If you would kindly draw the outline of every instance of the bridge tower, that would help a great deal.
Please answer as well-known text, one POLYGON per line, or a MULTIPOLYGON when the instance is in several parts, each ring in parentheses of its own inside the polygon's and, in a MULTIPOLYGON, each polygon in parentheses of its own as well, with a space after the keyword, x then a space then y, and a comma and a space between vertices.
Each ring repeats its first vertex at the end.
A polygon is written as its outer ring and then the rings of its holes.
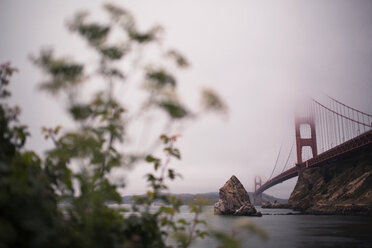
POLYGON ((312 115, 310 113, 310 116, 302 117, 296 116, 295 121, 296 146, 297 150, 297 164, 299 165, 303 163, 302 158, 302 148, 308 146, 311 148, 313 157, 317 156, 317 149, 316 132, 314 119, 312 115), (304 125, 309 125, 310 127, 310 134, 311 134, 309 138, 305 138, 301 137, 301 126, 304 125))
POLYGON ((258 194, 256 194, 257 190, 262 186, 262 180, 260 176, 255 176, 254 186, 255 190, 254 194, 253 195, 253 201, 254 205, 261 205, 262 203, 262 193, 258 194))

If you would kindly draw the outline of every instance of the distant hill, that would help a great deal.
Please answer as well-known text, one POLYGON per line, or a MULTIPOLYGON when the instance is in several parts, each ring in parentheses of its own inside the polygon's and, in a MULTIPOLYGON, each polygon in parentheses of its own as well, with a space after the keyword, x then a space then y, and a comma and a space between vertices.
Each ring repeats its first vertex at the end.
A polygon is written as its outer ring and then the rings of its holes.
MULTIPOLYGON (((207 192, 209 193, 189 194, 174 194, 176 197, 181 198, 186 205, 190 203, 193 200, 199 197, 209 200, 210 204, 213 205, 219 200, 219 196, 218 192, 207 192)), ((288 201, 287 199, 283 199, 274 197, 270 195, 263 193, 263 200, 266 201, 272 201, 270 202, 276 201, 280 203, 287 203, 288 201)), ((133 203, 132 196, 125 196, 122 198, 124 204, 129 204, 133 203)), ((248 192, 250 199, 251 202, 253 202, 253 192, 248 192)))

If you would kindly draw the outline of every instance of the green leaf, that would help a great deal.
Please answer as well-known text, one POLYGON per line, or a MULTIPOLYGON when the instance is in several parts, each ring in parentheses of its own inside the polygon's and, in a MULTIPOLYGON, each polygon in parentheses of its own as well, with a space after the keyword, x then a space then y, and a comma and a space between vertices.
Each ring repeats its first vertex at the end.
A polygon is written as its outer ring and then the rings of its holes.
POLYGON ((176 159, 181 159, 181 155, 179 150, 180 149, 176 148, 166 147, 168 148, 164 148, 164 151, 168 152, 171 156, 178 158, 176 159))
POLYGON ((167 85, 174 87, 176 86, 176 81, 174 77, 163 69, 150 69, 146 74, 146 78, 155 84, 155 86, 156 86, 161 88, 167 85))
POLYGON ((171 154, 178 159, 181 159, 181 155, 179 149, 177 148, 175 148, 171 150, 171 154))
POLYGON ((154 163, 154 167, 155 171, 159 168, 160 164, 160 159, 153 157, 150 155, 149 154, 146 158, 146 162, 150 163, 154 163))
POLYGON ((201 103, 204 110, 209 111, 213 111, 226 113, 227 112, 227 108, 226 104, 222 101, 221 97, 218 96, 216 92, 215 92, 211 89, 203 89, 202 94, 201 103))
POLYGON ((189 224, 185 219, 181 218, 182 219, 178 219, 177 222, 183 225, 188 225, 189 224))
POLYGON ((210 235, 208 232, 204 231, 197 230, 196 232, 199 237, 203 239, 205 238, 205 237, 210 235))
POLYGON ((84 23, 80 24, 77 31, 93 45, 97 45, 102 43, 102 42, 106 40, 107 37, 110 30, 110 26, 100 25, 95 23, 87 24, 82 24, 84 23))
POLYGON ((136 42, 141 43, 148 43, 157 39, 157 34, 163 29, 159 26, 155 26, 151 28, 148 32, 139 32, 139 31, 135 29, 134 25, 132 25, 127 28, 127 32, 129 36, 130 39, 136 42))
POLYGON ((165 206, 161 206, 160 209, 161 212, 168 214, 174 214, 175 212, 175 210, 171 207, 165 206))
POLYGON ((175 50, 169 50, 166 55, 166 56, 171 58, 174 59, 174 60, 178 66, 178 67, 183 68, 187 68, 189 66, 189 62, 187 60, 182 54, 175 50))
POLYGON ((39 66, 49 77, 49 79, 41 84, 40 87, 41 89, 46 90, 53 94, 57 94, 63 90, 66 90, 76 86, 80 83, 85 79, 84 72, 84 66, 80 64, 73 62, 68 59, 64 58, 55 58, 53 54, 53 50, 49 49, 42 49, 38 57, 31 57, 31 59, 35 65, 39 66))
POLYGON ((93 112, 93 111, 89 105, 77 104, 75 105, 74 105, 70 108, 70 112, 74 119, 78 121, 85 120, 91 116, 93 112))
POLYGON ((117 21, 118 20, 122 17, 129 14, 128 11, 113 4, 109 3, 105 3, 104 6, 105 10, 108 11, 112 18, 117 21))
POLYGON ((121 59, 124 54, 124 50, 125 51, 122 47, 116 46, 108 46, 100 49, 101 54, 108 59, 113 60, 117 60, 121 59))
POLYGON ((175 174, 173 169, 168 169, 168 177, 172 180, 176 179, 175 178, 175 174))
POLYGON ((239 248, 240 245, 238 240, 235 237, 231 236, 224 232, 222 231, 214 230, 210 232, 211 236, 215 238, 219 243, 220 244, 219 247, 230 248, 239 248))
POLYGON ((188 114, 187 110, 183 107, 180 103, 172 101, 162 101, 164 102, 160 102, 158 105, 167 112, 170 117, 176 119, 180 119, 186 117, 188 114))
POLYGON ((159 159, 152 157, 154 156, 149 155, 146 157, 146 161, 150 163, 158 160, 159 159))
POLYGON ((161 141, 162 139, 163 141, 163 143, 166 144, 169 142, 170 138, 163 134, 160 136, 161 141))
POLYGON ((61 126, 59 125, 57 126, 56 126, 54 130, 54 134, 57 135, 61 129, 61 126))
POLYGON ((156 178, 153 174, 149 173, 147 174, 146 175, 147 181, 151 182, 156 180, 156 178))

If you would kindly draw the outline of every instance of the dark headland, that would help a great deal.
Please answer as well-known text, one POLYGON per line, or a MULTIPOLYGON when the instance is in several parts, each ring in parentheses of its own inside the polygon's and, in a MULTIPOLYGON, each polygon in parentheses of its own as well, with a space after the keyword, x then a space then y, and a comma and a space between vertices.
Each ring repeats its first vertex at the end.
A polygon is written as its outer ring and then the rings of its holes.
POLYGON ((289 204, 293 209, 298 210, 306 214, 349 215, 372 215, 372 150, 370 145, 364 152, 350 155, 338 161, 333 161, 322 167, 310 168, 305 170, 300 174, 296 185, 289 199, 289 204))

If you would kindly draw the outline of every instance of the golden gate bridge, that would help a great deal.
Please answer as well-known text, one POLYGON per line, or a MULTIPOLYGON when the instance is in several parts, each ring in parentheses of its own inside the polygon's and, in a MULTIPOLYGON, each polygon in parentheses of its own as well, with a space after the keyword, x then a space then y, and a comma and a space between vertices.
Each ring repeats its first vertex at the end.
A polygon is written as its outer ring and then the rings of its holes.
POLYGON ((281 156, 282 145, 279 151, 273 170, 268 180, 263 183, 260 176, 256 176, 254 182, 254 201, 257 205, 262 202, 262 193, 266 190, 282 182, 292 178, 298 176, 302 170, 313 167, 322 166, 328 162, 339 158, 353 151, 366 147, 372 150, 372 115, 361 111, 347 105, 327 95, 327 104, 324 104, 312 98, 308 102, 305 107, 301 112, 297 112, 295 118, 295 139, 288 155, 286 156, 283 168, 278 175, 273 176, 278 164, 280 154, 281 156), (296 148, 296 156, 293 155, 294 143, 296 148))

